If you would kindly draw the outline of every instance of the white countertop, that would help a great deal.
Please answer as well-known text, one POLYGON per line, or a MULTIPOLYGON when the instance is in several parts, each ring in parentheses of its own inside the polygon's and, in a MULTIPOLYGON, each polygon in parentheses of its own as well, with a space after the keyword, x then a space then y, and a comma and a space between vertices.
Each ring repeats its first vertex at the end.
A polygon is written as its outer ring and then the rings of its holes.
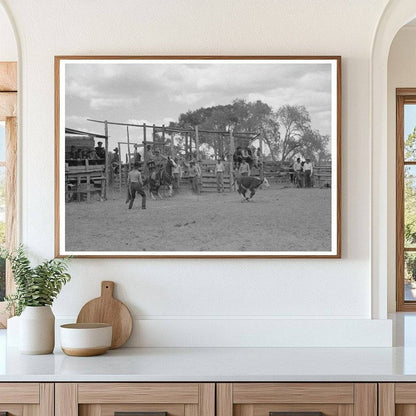
POLYGON ((0 381, 73 382, 79 381, 104 382, 113 382, 194 381, 219 382, 228 381, 416 381, 416 347, 381 348, 124 348, 110 351, 104 355, 95 357, 70 357, 57 350, 55 354, 32 356, 19 354, 15 349, 6 348, 4 331, 0 331, 0 381))

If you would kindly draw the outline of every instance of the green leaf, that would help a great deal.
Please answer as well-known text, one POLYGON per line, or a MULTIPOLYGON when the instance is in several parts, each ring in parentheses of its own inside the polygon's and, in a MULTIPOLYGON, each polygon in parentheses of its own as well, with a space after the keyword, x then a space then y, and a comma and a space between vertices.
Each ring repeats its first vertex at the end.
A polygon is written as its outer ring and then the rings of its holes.
POLYGON ((23 310, 26 306, 38 306, 51 305, 65 284, 70 281, 71 277, 68 271, 68 265, 69 257, 62 259, 56 259, 46 260, 42 263, 32 268, 23 246, 21 245, 15 250, 9 252, 3 249, 0 250, 0 257, 8 259, 10 263, 16 285, 16 293, 6 296, 7 308, 14 311, 16 315, 20 315, 23 310))

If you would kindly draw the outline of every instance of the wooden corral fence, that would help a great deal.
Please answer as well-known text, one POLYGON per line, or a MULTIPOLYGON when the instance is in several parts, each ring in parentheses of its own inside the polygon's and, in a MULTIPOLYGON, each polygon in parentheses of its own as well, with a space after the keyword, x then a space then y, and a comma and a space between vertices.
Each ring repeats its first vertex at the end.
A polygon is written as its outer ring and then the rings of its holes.
MULTIPOLYGON (((293 179, 294 173, 290 162, 283 162, 265 161, 263 164, 263 169, 264 175, 269 181, 279 183, 291 183, 293 179)), ((312 179, 312 183, 314 187, 331 187, 332 167, 331 162, 325 162, 317 165, 314 165, 312 179)))
POLYGON ((122 169, 120 171, 116 173, 114 169, 112 175, 112 183, 114 191, 116 191, 121 192, 124 187, 125 189, 127 182, 127 177, 129 166, 128 164, 120 164, 118 168, 118 169, 122 169))
POLYGON ((331 187, 332 169, 331 164, 332 163, 328 162, 327 163, 323 163, 315 167, 313 176, 314 180, 314 186, 317 187, 331 187))
MULTIPOLYGON (((217 192, 217 186, 215 170, 216 162, 213 160, 203 160, 200 164, 202 173, 201 178, 201 192, 217 192)), ((225 167, 224 178, 223 182, 224 184, 224 192, 231 192, 231 184, 230 179, 229 164, 224 163, 225 167)))
POLYGON ((106 139, 104 136, 86 133, 70 129, 66 129, 65 142, 65 197, 67 202, 75 200, 79 202, 83 200, 90 201, 95 193, 103 201, 106 197, 107 185, 106 162, 108 155, 107 151, 104 159, 89 159, 89 155, 95 152, 95 138, 106 139))
MULTIPOLYGON (((199 164, 201 168, 201 182, 200 191, 204 193, 211 192, 217 192, 217 184, 216 179, 215 168, 216 162, 213 160, 202 160, 199 164)), ((224 161, 225 170, 223 178, 224 188, 224 192, 231 192, 231 179, 229 169, 229 164, 224 161)), ((188 168, 183 169, 183 175, 180 182, 180 187, 184 189, 190 189, 190 179, 188 175, 188 168)))
MULTIPOLYGON (((129 166, 131 166, 131 150, 130 146, 135 144, 130 142, 129 127, 139 128, 143 129, 142 137, 143 139, 142 144, 136 144, 137 147, 143 147, 143 160, 147 161, 147 146, 151 145, 155 151, 157 149, 163 154, 167 154, 172 157, 179 153, 175 141, 175 136, 179 136, 183 139, 185 144, 184 153, 186 160, 200 160, 201 153, 200 144, 200 135, 215 135, 214 146, 215 157, 223 157, 226 150, 229 155, 233 155, 236 149, 236 145, 241 145, 243 141, 247 146, 261 134, 257 132, 235 132, 232 127, 227 130, 210 130, 200 129, 198 125, 190 126, 186 128, 165 126, 128 123, 122 123, 105 120, 100 120, 86 119, 91 122, 103 124, 105 135, 102 137, 108 138, 108 129, 110 125, 125 126, 127 134, 127 142, 123 143, 127 145, 127 153, 129 161, 129 166), (152 141, 147 140, 147 130, 150 128, 152 132, 152 141), (166 138, 166 134, 170 136, 169 142, 166 138)), ((210 171, 212 169, 207 167, 203 169, 202 186, 202 191, 212 190, 216 189, 216 182, 215 173, 210 171)), ((230 183, 234 182, 233 171, 229 167, 229 172, 224 175, 224 185, 225 189, 230 189, 230 183)), ((120 168, 119 171, 118 188, 120 191, 124 181, 122 175, 122 166, 120 142, 119 147, 120 168)), ((263 142, 260 136, 259 143, 259 147, 262 151, 263 142)), ((232 166, 232 159, 225 165, 232 166)), ((106 139, 106 152, 107 148, 108 141, 106 139)))
POLYGON ((81 166, 76 166, 66 167, 65 172, 66 194, 66 201, 69 202, 75 198, 78 202, 82 200, 84 195, 87 201, 91 200, 93 194, 98 194, 102 201, 105 197, 105 192, 106 178, 104 174, 104 165, 89 165, 86 159, 86 164, 81 166))
POLYGON ((290 178, 291 171, 289 162, 264 161, 263 164, 263 172, 265 177, 271 182, 290 182, 291 176, 290 178))

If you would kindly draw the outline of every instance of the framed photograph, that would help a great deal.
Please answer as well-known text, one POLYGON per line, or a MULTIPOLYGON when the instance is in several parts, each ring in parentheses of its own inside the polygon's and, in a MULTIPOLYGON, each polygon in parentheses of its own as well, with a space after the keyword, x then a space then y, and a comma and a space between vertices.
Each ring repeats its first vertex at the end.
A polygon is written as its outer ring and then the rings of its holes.
POLYGON ((55 61, 55 136, 56 185, 55 238, 56 256, 99 257, 169 257, 238 258, 317 257, 339 258, 341 254, 341 58, 337 56, 137 56, 56 56, 55 61))

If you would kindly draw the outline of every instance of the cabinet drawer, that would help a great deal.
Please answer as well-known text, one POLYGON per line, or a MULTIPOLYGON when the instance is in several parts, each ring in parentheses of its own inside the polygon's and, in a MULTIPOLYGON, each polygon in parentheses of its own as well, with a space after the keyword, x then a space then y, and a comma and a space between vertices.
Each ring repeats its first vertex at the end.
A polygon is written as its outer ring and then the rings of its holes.
POLYGON ((377 385, 373 383, 219 383, 217 387, 217 416, 359 416, 377 416, 377 385))
POLYGON ((211 383, 75 383, 58 383, 55 387, 56 416, 113 416, 118 413, 139 413, 143 416, 215 416, 215 384, 211 383))
POLYGON ((38 404, 40 400, 39 383, 0 383, 0 403, 10 403, 33 404, 38 404))
POLYGON ((21 416, 32 415, 53 416, 54 408, 54 385, 50 383, 0 383, 0 413, 8 414, 8 416, 21 416))
POLYGON ((416 415, 416 383, 379 383, 379 416, 412 416, 416 415))
POLYGON ((78 403, 171 403, 198 404, 199 400, 199 384, 195 383, 171 383, 167 384, 151 383, 114 383, 108 384, 82 383, 78 385, 78 403))

